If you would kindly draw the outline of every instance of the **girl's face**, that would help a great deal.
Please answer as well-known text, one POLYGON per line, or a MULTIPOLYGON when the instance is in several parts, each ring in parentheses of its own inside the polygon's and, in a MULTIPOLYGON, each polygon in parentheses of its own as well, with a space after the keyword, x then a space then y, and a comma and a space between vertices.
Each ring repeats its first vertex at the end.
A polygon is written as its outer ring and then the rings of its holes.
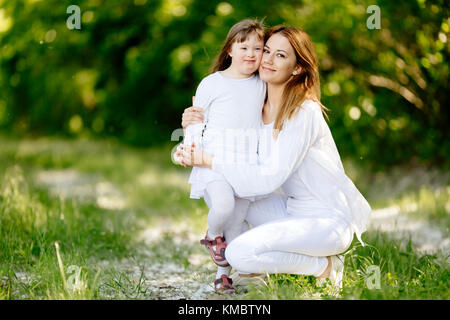
POLYGON ((244 42, 234 42, 229 52, 232 59, 231 67, 235 69, 239 73, 243 75, 250 75, 256 71, 257 71, 260 65, 261 61, 264 43, 262 39, 259 39, 258 35, 254 32, 249 34, 247 38, 244 42))
POLYGON ((287 38, 277 33, 271 36, 267 41, 264 47, 264 52, 259 70, 260 78, 264 81, 271 84, 282 84, 287 82, 292 76, 300 71, 300 67, 297 65, 297 61, 294 50, 287 38))

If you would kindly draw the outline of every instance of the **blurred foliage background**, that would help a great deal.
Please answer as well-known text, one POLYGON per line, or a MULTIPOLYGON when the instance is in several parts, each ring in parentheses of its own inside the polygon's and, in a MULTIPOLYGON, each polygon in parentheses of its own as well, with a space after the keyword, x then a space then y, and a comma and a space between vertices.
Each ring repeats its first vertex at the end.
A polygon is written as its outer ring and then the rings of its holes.
POLYGON ((342 157, 352 158, 377 171, 398 164, 418 164, 450 168, 449 110, 448 91, 450 17, 448 1, 406 0, 391 1, 385 0, 302 0, 248 0, 54 0, 0 0, 0 131, 15 136, 59 135, 70 136, 114 136, 126 143, 144 147, 170 143, 171 133, 180 126, 181 112, 188 106, 200 80, 205 76, 229 29, 233 24, 244 18, 264 18, 267 26, 283 23, 300 27, 309 33, 315 45, 320 64, 323 104, 331 109, 330 126, 342 157), (371 14, 366 12, 367 6, 375 4, 381 8, 381 29, 368 30, 366 22, 371 14), (69 30, 65 23, 71 14, 65 11, 72 4, 81 8, 81 30, 69 30))

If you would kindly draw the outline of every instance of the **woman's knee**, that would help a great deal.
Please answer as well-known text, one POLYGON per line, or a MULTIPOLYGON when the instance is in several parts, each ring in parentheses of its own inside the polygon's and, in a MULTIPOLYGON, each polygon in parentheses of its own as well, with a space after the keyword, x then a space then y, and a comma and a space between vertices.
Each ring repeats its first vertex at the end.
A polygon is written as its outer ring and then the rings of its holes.
POLYGON ((334 232, 336 236, 335 249, 334 248, 335 254, 339 254, 345 252, 350 246, 353 240, 353 233, 352 228, 348 225, 343 229, 335 230, 334 232))

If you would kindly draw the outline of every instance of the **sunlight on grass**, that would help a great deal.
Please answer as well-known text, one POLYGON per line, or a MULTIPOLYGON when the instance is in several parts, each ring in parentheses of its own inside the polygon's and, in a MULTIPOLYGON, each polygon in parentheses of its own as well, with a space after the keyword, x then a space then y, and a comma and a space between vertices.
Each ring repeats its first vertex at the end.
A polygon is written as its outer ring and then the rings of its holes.
POLYGON ((444 186, 433 190, 426 187, 421 187, 418 191, 410 192, 391 202, 393 204, 397 204, 400 208, 401 211, 419 218, 426 219, 441 226, 445 232, 449 233, 450 223, 450 186, 444 186))
MULTIPOLYGON (((3 176, 0 180, 0 299, 146 299, 203 298, 211 295, 216 266, 198 242, 206 232, 208 208, 203 201, 189 199, 189 186, 187 182, 190 170, 174 166, 170 159, 171 146, 148 149, 137 149, 124 146, 113 140, 96 141, 88 140, 37 139, 16 141, 0 137, 0 172, 3 176), (55 242, 59 242, 62 273, 55 249, 55 242), (77 283, 76 290, 69 289, 67 283, 77 283)), ((405 236, 393 240, 389 232, 370 230, 362 236, 368 245, 363 248, 356 243, 346 254, 344 288, 340 299, 449 299, 449 272, 448 253, 420 254, 417 247, 405 236), (369 289, 366 280, 371 266, 379 266, 381 289, 369 289)), ((356 166, 348 169, 375 208, 392 208, 390 215, 404 214, 440 226, 443 236, 448 236, 449 218, 449 194, 448 175, 431 170, 428 174, 420 168, 407 174, 400 170, 390 175, 378 174, 372 177, 356 166)), ((270 275, 266 286, 252 286, 227 299, 337 299, 327 287, 316 288, 314 276, 280 275, 270 275)))
POLYGON ((1 185, 0 222, 1 238, 0 293, 3 299, 17 298, 76 299, 143 297, 149 298, 153 295, 135 295, 128 275, 112 263, 102 267, 98 286, 83 287, 76 292, 68 291, 64 285, 55 254, 54 241, 61 243, 61 254, 65 267, 80 266, 82 283, 92 283, 100 269, 96 267, 100 262, 111 258, 136 256, 138 248, 146 248, 147 254, 144 259, 151 257, 153 263, 163 263, 174 262, 185 267, 192 264, 188 259, 190 253, 204 261, 208 257, 197 244, 196 234, 202 235, 206 229, 206 207, 202 201, 190 201, 188 196, 187 171, 173 167, 170 162, 170 148, 159 150, 143 150, 129 149, 109 141, 99 143, 90 141, 62 141, 44 138, 36 141, 23 140, 13 143, 8 139, 0 151, 0 170, 5 173, 1 185), (153 239, 146 238, 146 230, 153 233, 153 239), (113 284, 114 290, 107 290, 107 283, 113 284), (187 237, 189 245, 181 250, 187 237), (195 244, 193 252, 190 243, 195 244))

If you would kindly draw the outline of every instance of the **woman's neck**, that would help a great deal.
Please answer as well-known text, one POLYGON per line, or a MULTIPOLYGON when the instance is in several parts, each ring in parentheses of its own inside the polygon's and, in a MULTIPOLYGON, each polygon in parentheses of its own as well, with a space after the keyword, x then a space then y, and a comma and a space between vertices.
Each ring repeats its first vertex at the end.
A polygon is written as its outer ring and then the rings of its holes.
POLYGON ((267 89, 267 102, 265 103, 263 111, 265 123, 274 121, 278 113, 281 106, 282 97, 284 85, 278 85, 268 84, 267 89))

